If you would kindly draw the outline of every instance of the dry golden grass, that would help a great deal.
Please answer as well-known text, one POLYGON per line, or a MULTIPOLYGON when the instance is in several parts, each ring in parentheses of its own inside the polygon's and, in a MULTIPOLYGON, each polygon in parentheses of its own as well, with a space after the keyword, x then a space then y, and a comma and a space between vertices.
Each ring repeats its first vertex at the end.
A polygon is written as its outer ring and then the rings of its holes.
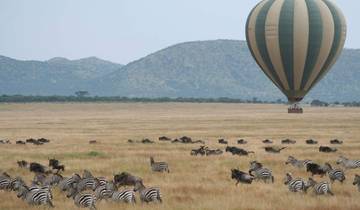
MULTIPOLYGON (((311 210, 360 209, 359 193, 352 183, 353 175, 360 170, 347 171, 347 181, 342 185, 336 182, 333 186, 334 196, 313 197, 311 192, 306 195, 289 193, 282 181, 286 172, 292 172, 295 176, 308 177, 305 172, 283 164, 289 154, 302 159, 309 158, 322 163, 328 161, 333 164, 339 154, 345 154, 351 158, 360 158, 360 109, 344 108, 314 108, 306 107, 304 115, 290 115, 286 113, 286 106, 274 105, 204 104, 142 104, 0 104, 0 138, 19 139, 45 137, 53 140, 50 144, 42 146, 26 145, 0 145, 0 170, 6 171, 12 175, 22 175, 28 182, 33 176, 26 170, 17 168, 16 161, 22 159, 39 162, 46 164, 48 157, 59 158, 66 166, 65 176, 88 169, 98 176, 105 176, 110 179, 117 172, 127 171, 142 177, 146 186, 160 186, 163 196, 164 204, 137 204, 133 206, 115 204, 102 201, 97 207, 104 210, 121 209, 192 210, 219 210, 256 209, 263 210, 274 209, 311 210), (205 139, 210 148, 225 148, 217 143, 217 139, 223 137, 230 140, 230 145, 236 145, 236 138, 244 138, 250 142, 240 147, 255 151, 255 155, 244 157, 233 156, 228 153, 215 157, 190 157, 190 150, 199 145, 187 145, 158 142, 157 138, 164 135, 174 138, 186 135, 198 139, 205 139), (236 186, 230 178, 230 168, 237 168, 248 171, 248 162, 255 159, 262 162, 274 171, 275 183, 266 185, 258 181, 250 185, 242 185, 236 186), (324 145, 332 138, 338 138, 346 141, 337 154, 320 154, 317 150, 318 146, 309 146, 303 142, 309 138, 314 138, 324 145), (280 140, 286 138, 296 139, 299 143, 290 146, 280 154, 265 154, 261 140, 266 138, 274 139, 279 146, 280 140), (149 156, 154 156, 156 160, 167 161, 170 165, 171 174, 158 174, 150 171, 149 156), (146 137, 157 141, 154 145, 128 144, 127 139, 141 139, 146 137), (99 140, 99 144, 89 146, 88 141, 94 139, 99 140), (91 151, 98 152, 99 156, 90 156, 91 151)), ((0 192, 0 209, 12 210, 19 209, 42 209, 42 207, 29 207, 17 198, 15 193, 0 192)), ((55 190, 54 197, 55 210, 74 209, 73 201, 65 198, 65 195, 55 190)))

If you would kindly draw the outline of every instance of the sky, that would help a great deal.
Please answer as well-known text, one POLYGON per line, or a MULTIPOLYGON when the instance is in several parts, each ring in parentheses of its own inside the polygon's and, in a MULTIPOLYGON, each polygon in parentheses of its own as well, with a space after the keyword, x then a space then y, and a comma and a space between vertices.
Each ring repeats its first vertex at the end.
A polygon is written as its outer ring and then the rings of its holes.
MULTIPOLYGON (((76 59, 93 56, 119 63, 125 64, 177 43, 201 40, 230 39, 245 40, 245 24, 247 16, 259 0, 0 0, 0 55, 23 60, 47 60, 53 57, 65 57, 71 59, 76 59)), ((359 25, 360 17, 360 0, 335 0, 337 4, 346 16, 348 27, 348 34, 345 46, 349 48, 360 48, 360 29, 359 25)))

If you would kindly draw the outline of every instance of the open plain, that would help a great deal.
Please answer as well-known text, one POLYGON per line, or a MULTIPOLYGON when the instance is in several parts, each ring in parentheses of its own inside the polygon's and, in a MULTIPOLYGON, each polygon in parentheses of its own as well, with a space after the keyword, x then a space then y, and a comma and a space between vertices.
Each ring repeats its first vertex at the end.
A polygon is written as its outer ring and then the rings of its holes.
MULTIPOLYGON (((286 105, 215 104, 169 103, 104 103, 64 104, 41 103, 37 104, 0 104, 0 139, 11 139, 12 145, 0 145, 0 171, 5 171, 13 176, 23 176, 28 183, 34 175, 27 170, 18 168, 15 161, 23 159, 47 164, 48 158, 57 158, 66 166, 65 177, 88 168, 95 176, 104 176, 111 180, 115 173, 126 171, 143 178, 145 186, 156 186, 160 188, 163 196, 163 204, 142 204, 138 201, 135 205, 118 204, 104 201, 98 203, 97 208, 103 210, 127 209, 186 210, 268 210, 272 209, 279 210, 360 210, 360 193, 352 183, 355 173, 360 174, 360 169, 347 170, 345 184, 336 183, 331 186, 335 196, 315 196, 310 189, 307 194, 289 192, 283 181, 286 172, 291 172, 294 176, 306 178, 310 175, 304 171, 285 164, 288 156, 292 155, 300 159, 310 159, 320 163, 330 162, 334 166, 338 167, 335 162, 340 154, 353 159, 360 159, 360 109, 339 107, 321 108, 305 107, 305 113, 301 115, 288 115, 286 105), (157 141, 159 136, 177 138, 186 135, 196 140, 203 139, 210 148, 225 150, 225 145, 218 144, 217 139, 224 138, 229 141, 229 145, 236 146, 256 152, 246 157, 233 156, 229 152, 218 156, 201 157, 189 155, 192 148, 198 148, 199 144, 183 144, 157 141), (273 171, 275 178, 275 184, 265 184, 261 182, 254 182, 250 185, 236 185, 230 176, 230 170, 235 167, 247 172, 250 160, 258 160, 273 171), (281 146, 281 140, 287 138, 296 140, 297 144, 289 145, 279 154, 264 153, 262 140, 267 138, 274 140, 276 146, 281 146), (150 170, 149 161, 150 156, 169 163, 170 173, 155 173, 150 170), (343 145, 337 146, 339 152, 326 154, 317 152, 320 145, 330 145, 329 140, 335 138, 345 141, 343 145), (39 146, 33 145, 16 145, 15 140, 30 138, 46 137, 52 141, 48 144, 39 146), (154 144, 127 143, 128 139, 139 140, 144 138, 155 140, 154 144), (306 145, 305 140, 311 138, 319 141, 319 145, 306 145), (243 138, 249 142, 245 145, 236 145, 236 139, 243 138), (89 144, 89 140, 97 140, 98 144, 89 144)), ((8 210, 27 209, 42 209, 45 207, 30 207, 24 202, 17 198, 15 192, 0 191, 0 209, 8 210)), ((55 187, 53 191, 55 210, 76 209, 73 202, 55 187)), ((315 180, 328 180, 328 176, 321 178, 317 176, 315 180)))

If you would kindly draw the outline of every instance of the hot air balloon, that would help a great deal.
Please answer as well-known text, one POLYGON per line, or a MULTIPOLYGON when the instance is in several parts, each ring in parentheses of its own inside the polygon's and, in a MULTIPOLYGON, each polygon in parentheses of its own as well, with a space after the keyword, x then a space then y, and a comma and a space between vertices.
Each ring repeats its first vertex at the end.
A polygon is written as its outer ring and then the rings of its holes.
POLYGON ((246 33, 247 43, 252 55, 260 67, 266 75, 287 97, 290 104, 295 104, 301 101, 304 97, 326 74, 334 64, 341 53, 346 39, 346 21, 344 16, 337 6, 329 0, 263 0, 252 10, 248 17, 246 27, 246 33))

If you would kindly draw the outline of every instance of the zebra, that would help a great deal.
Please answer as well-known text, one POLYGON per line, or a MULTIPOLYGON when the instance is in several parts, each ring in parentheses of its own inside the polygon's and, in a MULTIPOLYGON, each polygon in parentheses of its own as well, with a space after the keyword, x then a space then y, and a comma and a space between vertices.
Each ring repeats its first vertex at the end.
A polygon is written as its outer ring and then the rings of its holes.
POLYGON ((161 203, 162 203, 162 200, 160 190, 159 188, 152 187, 146 188, 143 184, 142 182, 138 182, 135 184, 134 191, 135 192, 139 191, 140 197, 141 202, 146 202, 146 203, 150 202, 154 202, 157 201, 161 203))
POLYGON ((111 196, 112 201, 119 202, 123 202, 132 204, 136 203, 135 195, 135 191, 134 190, 126 189, 125 190, 119 191, 114 191, 111 196))
POLYGON ((90 171, 88 170, 84 170, 83 173, 83 177, 81 178, 94 178, 94 177, 90 171))
POLYGON ((357 185, 359 193, 360 191, 360 177, 357 173, 354 178, 353 185, 357 185))
POLYGON ((289 156, 286 162, 284 163, 286 164, 290 164, 295 167, 300 168, 301 168, 305 167, 306 169, 306 165, 309 163, 312 163, 312 161, 307 159, 305 160, 298 160, 294 157, 293 156, 289 156))
POLYGON ((288 188, 290 192, 300 192, 302 191, 306 193, 308 188, 305 181, 304 180, 300 178, 296 178, 294 179, 291 174, 292 173, 287 173, 283 184, 288 185, 288 188))
POLYGON ((69 190, 72 186, 73 185, 78 183, 81 179, 80 175, 78 174, 73 174, 71 177, 67 178, 63 178, 62 181, 60 181, 58 185, 61 191, 65 191, 69 190))
POLYGON ((272 171, 269 169, 265 168, 264 169, 262 164, 256 161, 251 161, 250 164, 249 174, 255 177, 255 179, 259 180, 263 180, 265 183, 269 180, 271 180, 272 183, 274 183, 274 176, 272 175, 272 171), (254 172, 254 174, 251 173, 254 172))
POLYGON ((332 183, 337 180, 342 183, 343 183, 343 182, 346 178, 343 170, 339 169, 333 169, 331 165, 329 163, 325 163, 323 168, 324 168, 326 172, 327 171, 329 177, 331 182, 332 183))
POLYGON ((47 177, 44 182, 44 185, 49 185, 54 186, 52 185, 57 185, 64 179, 62 175, 58 174, 54 174, 52 175, 47 177))
POLYGON ((88 208, 91 210, 96 210, 96 203, 97 199, 95 195, 91 193, 78 193, 77 189, 73 187, 71 187, 67 195, 68 198, 72 197, 76 206, 80 208, 80 207, 84 208, 88 208))
POLYGON ((4 172, 4 174, 3 172, 0 176, 0 190, 9 190, 11 187, 12 180, 10 176, 9 174, 8 176, 8 174, 4 172))
POLYGON ((84 178, 82 179, 77 183, 76 184, 77 191, 79 192, 89 189, 94 191, 100 184, 99 180, 96 178, 84 178))
POLYGON ((25 185, 21 185, 18 189, 17 197, 21 198, 31 205, 46 205, 50 207, 54 207, 54 206, 51 201, 53 197, 52 198, 51 188, 48 186, 39 188, 35 187, 30 188, 25 185))
POLYGON ((325 181, 317 182, 313 179, 311 178, 309 178, 307 184, 308 187, 313 187, 315 195, 326 195, 328 194, 332 196, 334 195, 331 190, 331 186, 329 182, 325 181))
POLYGON ((340 164, 346 169, 353 169, 360 168, 360 160, 350 160, 347 158, 343 156, 340 156, 337 161, 337 162, 335 163, 340 164))
POLYGON ((170 171, 167 163, 165 162, 155 162, 153 157, 150 157, 150 163, 152 171, 157 172, 162 172, 167 171, 169 173, 170 171))
POLYGON ((109 182, 104 185, 99 185, 95 190, 95 195, 98 200, 105 199, 106 199, 110 198, 115 190, 117 190, 117 188, 113 182, 109 182))

